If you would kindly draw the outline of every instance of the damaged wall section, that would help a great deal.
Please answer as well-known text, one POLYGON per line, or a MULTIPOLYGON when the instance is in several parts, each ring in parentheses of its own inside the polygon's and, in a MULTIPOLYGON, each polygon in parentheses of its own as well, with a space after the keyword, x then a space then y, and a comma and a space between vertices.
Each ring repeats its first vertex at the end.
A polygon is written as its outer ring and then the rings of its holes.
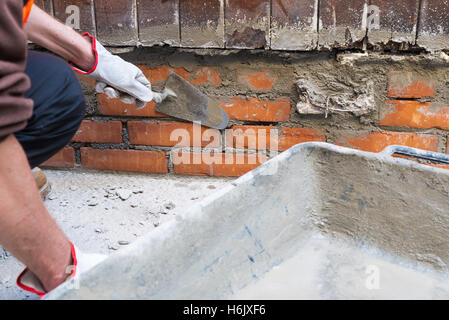
POLYGON ((328 52, 314 53, 287 52, 280 54, 264 50, 252 51, 221 51, 221 56, 213 49, 178 49, 166 48, 140 48, 120 56, 138 65, 151 81, 155 90, 161 90, 170 72, 175 72, 208 95, 217 100, 232 120, 227 130, 214 130, 204 134, 207 128, 202 128, 200 138, 196 140, 191 137, 195 130, 191 124, 156 112, 154 103, 149 103, 145 108, 137 110, 131 105, 122 104, 119 99, 109 99, 103 95, 96 96, 92 81, 80 76, 89 105, 87 116, 79 131, 69 146, 46 164, 58 167, 80 167, 96 169, 200 175, 240 176, 276 154, 296 144, 311 141, 323 141, 377 153, 390 144, 400 144, 440 152, 448 152, 449 108, 449 58, 446 54, 396 55, 357 53, 337 54, 328 52), (201 162, 180 165, 173 162, 181 149, 193 157, 199 153, 209 151, 224 161, 220 164, 212 165, 201 162), (175 149, 179 139, 173 139, 172 134, 176 129, 182 129, 189 133, 189 138, 184 140, 181 148, 175 149), (236 164, 231 161, 241 154, 245 163, 236 164), (259 143, 260 138, 266 139, 267 144, 259 143), (244 144, 236 145, 239 140, 244 144))

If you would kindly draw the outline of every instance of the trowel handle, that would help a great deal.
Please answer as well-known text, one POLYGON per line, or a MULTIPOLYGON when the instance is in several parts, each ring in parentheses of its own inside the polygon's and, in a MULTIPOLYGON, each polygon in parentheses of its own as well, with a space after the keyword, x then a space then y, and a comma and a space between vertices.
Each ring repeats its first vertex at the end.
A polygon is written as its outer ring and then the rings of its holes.
POLYGON ((408 147, 404 146, 393 145, 384 149, 381 154, 388 156, 392 156, 393 154, 397 154, 407 156, 428 160, 442 163, 449 164, 449 155, 444 154, 435 152, 408 147))
POLYGON ((169 88, 165 88, 162 93, 154 92, 153 93, 153 100, 156 104, 160 104, 163 101, 168 97, 170 96, 175 97, 177 97, 176 93, 170 89, 169 88))

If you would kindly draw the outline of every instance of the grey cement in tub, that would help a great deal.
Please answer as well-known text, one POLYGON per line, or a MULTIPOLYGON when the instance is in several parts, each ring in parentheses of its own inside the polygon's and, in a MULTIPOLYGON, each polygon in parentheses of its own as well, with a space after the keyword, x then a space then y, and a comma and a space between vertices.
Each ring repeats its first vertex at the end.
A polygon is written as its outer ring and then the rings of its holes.
POLYGON ((258 300, 271 299, 413 299, 443 299, 449 297, 449 282, 446 277, 430 269, 420 268, 378 250, 366 247, 356 246, 344 241, 319 234, 315 234, 303 244, 292 258, 286 260, 261 277, 261 279, 236 292, 232 298, 239 300, 254 299, 258 300))
POLYGON ((117 252, 82 278, 78 289, 73 289, 73 283, 68 283, 49 295, 49 299, 171 299, 292 298, 348 299, 357 298, 449 298, 449 284, 447 276, 449 259, 449 174, 446 170, 429 167, 404 159, 338 147, 323 143, 308 143, 296 146, 194 205, 171 221, 145 235, 125 249, 117 252), (378 281, 369 277, 378 274, 378 281))

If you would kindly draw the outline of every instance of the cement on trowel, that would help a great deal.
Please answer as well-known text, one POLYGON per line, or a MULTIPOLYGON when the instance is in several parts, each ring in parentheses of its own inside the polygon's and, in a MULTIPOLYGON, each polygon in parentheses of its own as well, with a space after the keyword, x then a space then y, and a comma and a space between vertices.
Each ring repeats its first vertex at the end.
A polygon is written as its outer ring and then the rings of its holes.
POLYGON ((172 93, 165 99, 157 105, 156 109, 157 111, 171 116, 200 124, 209 127, 219 129, 225 129, 228 125, 229 117, 225 111, 219 106, 217 102, 207 96, 187 81, 180 76, 171 71, 165 84, 165 89, 172 93))
POLYGON ((166 224, 148 234, 125 249, 115 254, 82 277, 79 288, 74 289, 71 282, 49 294, 49 299, 209 299, 254 298, 263 290, 263 297, 269 299, 281 297, 326 299, 381 298, 449 298, 447 280, 449 257, 449 173, 445 170, 422 165, 405 159, 353 150, 322 143, 306 143, 290 149, 215 193, 166 224), (272 289, 284 281, 286 285, 272 289), (303 272, 292 275, 294 269, 303 272))

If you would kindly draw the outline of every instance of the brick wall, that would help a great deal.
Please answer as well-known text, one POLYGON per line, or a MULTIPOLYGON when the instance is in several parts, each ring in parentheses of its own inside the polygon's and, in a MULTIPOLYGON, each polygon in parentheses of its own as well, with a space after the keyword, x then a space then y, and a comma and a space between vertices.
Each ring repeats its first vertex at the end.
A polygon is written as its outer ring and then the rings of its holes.
POLYGON ((400 144, 449 154, 449 91, 446 87, 449 82, 449 57, 443 52, 434 54, 424 53, 410 55, 402 51, 424 44, 431 49, 444 49, 447 43, 445 35, 448 11, 440 7, 447 5, 446 1, 348 1, 344 0, 200 1, 105 1, 58 1, 40 0, 45 9, 64 21, 74 13, 66 7, 74 2, 80 10, 80 30, 94 32, 102 42, 111 46, 134 46, 138 44, 154 47, 137 49, 121 54, 123 58, 138 65, 151 81, 156 91, 162 89, 169 72, 173 71, 219 102, 232 119, 227 130, 207 130, 156 112, 154 102, 139 110, 118 100, 95 94, 92 81, 80 75, 88 105, 87 115, 73 141, 62 151, 45 164, 48 166, 69 168, 82 167, 91 169, 221 176, 240 176, 295 144, 311 141, 322 141, 377 153, 390 144, 400 144), (382 8, 378 28, 370 29, 367 25, 368 14, 374 5, 382 8), (329 104, 330 110, 311 107, 310 93, 322 92, 321 105, 329 104), (366 46, 368 51, 357 53, 323 50, 331 48, 345 49, 366 46), (315 88, 306 94, 298 88, 298 81, 306 82, 315 88), (367 109, 358 99, 367 96, 367 109), (382 53, 371 50, 382 47, 382 53), (383 47, 388 42, 395 46, 383 47), (173 134, 181 129, 182 135, 173 134), (256 48, 265 50, 239 50, 256 48))
POLYGON ((102 43, 113 46, 142 46, 168 45, 177 47, 250 49, 259 48, 279 50, 309 50, 339 48, 382 47, 389 43, 398 43, 397 48, 408 50, 412 47, 419 46, 432 50, 449 49, 449 1, 443 0, 94 0, 37 0, 36 3, 52 14, 83 32, 87 31, 97 36, 102 43))

